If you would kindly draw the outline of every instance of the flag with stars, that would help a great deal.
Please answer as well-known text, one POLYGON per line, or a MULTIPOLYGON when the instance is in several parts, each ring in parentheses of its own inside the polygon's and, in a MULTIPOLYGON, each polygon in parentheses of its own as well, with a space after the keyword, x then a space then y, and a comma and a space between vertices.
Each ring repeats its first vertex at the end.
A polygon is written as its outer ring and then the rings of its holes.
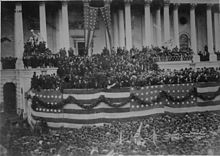
POLYGON ((135 99, 132 99, 131 104, 131 110, 136 111, 142 110, 145 109, 160 108, 164 108, 164 106, 173 107, 171 108, 186 107, 196 105, 196 98, 192 95, 190 95, 190 97, 185 100, 182 100, 185 98, 189 96, 188 93, 193 90, 194 84, 192 83, 190 84, 175 84, 163 85, 149 86, 138 88, 140 89, 135 88, 131 88, 131 92, 135 97, 135 99), (163 95, 166 94, 166 96, 163 95))
POLYGON ((107 33, 109 40, 108 42, 110 43, 107 44, 106 45, 110 44, 108 45, 110 45, 110 49, 112 44, 111 43, 111 32, 110 34, 111 30, 111 17, 110 4, 108 3, 109 4, 105 4, 105 6, 100 8, 101 14, 105 24, 107 33))
MULTIPOLYGON (((70 128, 74 128, 94 124, 99 125, 102 123, 110 123, 116 120, 128 120, 155 114, 166 113, 180 113, 191 112, 220 110, 220 83, 189 83, 187 84, 172 84, 149 86, 142 87, 140 88, 136 87, 100 89, 67 89, 62 92, 54 90, 40 90, 42 91, 31 90, 27 93, 27 97, 31 96, 27 102, 27 108, 23 111, 27 111, 28 122, 33 125, 36 123, 36 119, 43 117, 50 127, 60 127, 62 126, 70 128), (63 107, 57 107, 61 105, 63 107)), ((139 138, 140 130, 142 126, 140 126, 138 131, 135 138, 139 138)))
POLYGON ((84 21, 85 37, 85 47, 87 51, 90 48, 94 33, 97 21, 98 13, 98 8, 92 7, 91 7, 88 5, 87 4, 84 8, 84 21))

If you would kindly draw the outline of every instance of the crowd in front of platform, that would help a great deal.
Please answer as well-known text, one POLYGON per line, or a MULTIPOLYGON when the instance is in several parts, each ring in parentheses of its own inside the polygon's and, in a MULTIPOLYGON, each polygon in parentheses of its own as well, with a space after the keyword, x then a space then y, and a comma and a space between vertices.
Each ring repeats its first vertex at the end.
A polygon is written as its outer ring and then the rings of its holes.
POLYGON ((8 142, 3 143, 4 146, 8 148, 8 154, 20 156, 51 156, 73 156, 104 155, 108 153, 115 153, 115 155, 129 155, 133 154, 152 155, 165 155, 169 154, 182 155, 211 155, 220 153, 219 146, 220 148, 220 116, 218 112, 193 112, 195 113, 173 114, 161 114, 145 117, 138 119, 132 119, 121 121, 113 121, 100 126, 87 126, 79 128, 67 129, 66 128, 50 129, 46 132, 37 133, 30 131, 30 136, 26 133, 22 133, 23 129, 16 124, 15 126, 8 126, 8 130, 5 132, 3 137, 7 137, 8 142))

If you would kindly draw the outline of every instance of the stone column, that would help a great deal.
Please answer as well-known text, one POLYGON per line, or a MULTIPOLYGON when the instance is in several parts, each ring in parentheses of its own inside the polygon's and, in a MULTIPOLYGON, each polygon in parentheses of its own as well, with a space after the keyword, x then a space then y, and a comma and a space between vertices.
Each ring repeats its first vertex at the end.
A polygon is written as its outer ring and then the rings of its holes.
POLYGON ((161 35, 162 37, 161 32, 161 13, 160 8, 161 10, 160 6, 159 6, 156 11, 156 26, 157 24, 156 29, 157 42, 157 46, 160 47, 161 47, 161 37, 162 39, 161 35))
POLYGON ((124 22, 124 13, 122 9, 119 9, 119 46, 122 48, 126 47, 125 46, 125 37, 124 22))
POLYGON ((23 55, 24 47, 23 28, 22 10, 22 6, 21 2, 17 2, 15 5, 14 21, 15 21, 14 27, 15 31, 14 30, 15 34, 15 40, 14 38, 15 44, 15 57, 17 57, 16 66, 17 69, 21 69, 24 68, 22 59, 23 55))
POLYGON ((57 12, 56 27, 56 48, 58 52, 62 47, 63 49, 62 36, 62 15, 61 8, 57 8, 57 12))
POLYGON ((117 12, 114 12, 113 15, 113 31, 114 43, 114 47, 117 49, 119 46, 119 37, 118 32, 119 34, 118 27, 118 16, 117 12))
POLYGON ((170 22, 169 7, 170 3, 169 0, 165 0, 164 3, 164 42, 166 42, 170 40, 170 22))
POLYGON ((195 15, 195 10, 196 4, 191 4, 190 9, 190 26, 191 42, 191 49, 192 49, 194 53, 193 60, 195 62, 199 62, 200 60, 200 58, 197 52, 197 41, 196 30, 195 15))
MULTIPOLYGON (((1 55, 1 41, 0 43, 0 107, 3 108, 4 107, 3 102, 3 92, 2 77, 2 70, 1 55)), ((0 16, 1 14, 1 0, 0 2, 0 16)), ((1 16, 0 18, 0 26, 1 24, 1 16)), ((0 37, 1 35, 1 27, 0 29, 0 37)))
MULTIPOLYGON (((219 28, 219 33, 220 31, 220 5, 219 3, 218 10, 219 22, 218 26, 219 28)), ((219 46, 219 50, 220 48, 220 36, 219 37, 219 44, 218 42, 219 46)), ((219 34, 220 35, 220 32, 219 34)))
POLYGON ((44 40, 47 44, 47 34, 46 19, 46 13, 45 6, 45 2, 40 2, 39 5, 39 10, 40 24, 40 34, 43 39, 43 42, 44 40))
POLYGON ((145 24, 145 41, 144 45, 150 47, 152 43, 152 37, 151 20, 150 9, 150 5, 152 1, 153 0, 147 0, 143 1, 145 2, 144 10, 145 16, 144 14, 145 24))
POLYGON ((215 31, 214 29, 215 41, 215 49, 216 51, 220 51, 220 27, 219 14, 220 13, 216 12, 214 14, 214 25, 215 31))
POLYGON ((178 4, 176 4, 174 5, 173 14, 174 28, 174 38, 175 46, 179 48, 179 27, 178 12, 178 4))
POLYGON ((131 20, 131 4, 129 4, 133 1, 131 0, 125 0, 125 24, 126 40, 126 49, 129 50, 132 48, 132 35, 131 20))
POLYGON ((67 54, 68 57, 68 51, 70 47, 69 34, 69 28, 68 13, 68 5, 67 1, 63 1, 62 4, 62 32, 60 32, 64 35, 62 35, 63 45, 66 50, 67 54))
POLYGON ((211 9, 212 5, 210 4, 208 4, 206 9, 207 19, 207 34, 208 46, 208 50, 210 55, 210 59, 208 60, 213 61, 217 61, 217 57, 214 53, 213 46, 213 32, 212 17, 212 11, 211 9))
MULTIPOLYGON (((1 56, 2 58, 1 53, 1 41, 0 43, 0 70, 2 70, 2 67, 1 56)), ((1 14, 1 0, 0 2, 0 16, 1 14)), ((1 16, 0 18, 0 27, 1 25, 1 16)), ((1 27, 0 29, 0 37, 1 35, 1 27)), ((1 75, 0 76, 0 84, 1 82, 1 75)), ((1 106, 1 102, 0 100, 0 104, 1 106)), ((0 73, 1 74, 1 71, 0 73)), ((0 87, 1 87, 1 86, 0 85, 0 87)))

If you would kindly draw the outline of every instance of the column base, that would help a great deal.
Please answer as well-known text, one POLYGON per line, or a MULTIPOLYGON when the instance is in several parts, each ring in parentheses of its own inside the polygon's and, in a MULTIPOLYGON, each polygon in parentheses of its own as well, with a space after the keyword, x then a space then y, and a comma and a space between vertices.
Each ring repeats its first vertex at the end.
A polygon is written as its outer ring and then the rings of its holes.
POLYGON ((16 64, 16 69, 24 69, 24 65, 22 59, 17 59, 16 64))
POLYGON ((194 63, 199 62, 200 62, 200 56, 196 54, 194 55, 193 56, 193 61, 194 63))
POLYGON ((210 62, 214 62, 217 61, 217 55, 215 54, 210 54, 209 59, 210 62))

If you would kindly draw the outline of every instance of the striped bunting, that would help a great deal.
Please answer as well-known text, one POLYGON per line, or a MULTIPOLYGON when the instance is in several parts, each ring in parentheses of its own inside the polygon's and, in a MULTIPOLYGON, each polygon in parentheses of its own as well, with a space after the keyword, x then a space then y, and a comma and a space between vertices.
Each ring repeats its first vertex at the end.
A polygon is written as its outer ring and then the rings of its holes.
MULTIPOLYGON (((200 96, 211 97, 213 97, 219 90, 220 92, 220 83, 218 82, 213 82, 211 83, 198 83, 197 86, 197 91, 199 95, 200 93, 200 96)), ((218 95, 213 98, 215 99, 209 100, 204 100, 199 97, 197 97, 197 105, 202 106, 216 105, 220 104, 220 94, 216 94, 218 95)))
POLYGON ((64 90, 63 94, 58 91, 45 91, 37 92, 35 91, 31 93, 39 98, 46 103, 55 104, 70 96, 72 96, 83 104, 88 105, 96 101, 100 96, 104 96, 115 105, 119 104, 125 101, 129 101, 122 106, 118 108, 113 107, 103 102, 101 102, 92 109, 85 109, 74 103, 69 103, 64 105, 63 109, 54 109, 36 108, 34 111, 29 104, 28 110, 28 122, 34 124, 39 117, 43 117, 48 123, 49 127, 60 127, 62 126, 71 128, 75 128, 83 126, 92 125, 101 125, 104 123, 109 123, 116 120, 129 120, 146 116, 163 113, 175 113, 196 112, 209 111, 220 110, 220 95, 215 96, 214 100, 203 100, 198 97, 190 96, 189 99, 181 102, 174 102, 164 97, 157 102, 151 102, 156 99, 157 99, 161 91, 165 91, 168 95, 174 98, 182 98, 188 94, 195 86, 198 94, 200 95, 213 96, 219 89, 220 83, 200 83, 198 84, 184 84, 168 85, 148 86, 137 89, 135 88, 125 88, 105 90, 101 89, 87 90, 78 89, 80 90, 64 90), (139 103, 134 99, 129 100, 131 92, 133 94, 141 100, 150 102, 149 104, 145 104, 139 103))

